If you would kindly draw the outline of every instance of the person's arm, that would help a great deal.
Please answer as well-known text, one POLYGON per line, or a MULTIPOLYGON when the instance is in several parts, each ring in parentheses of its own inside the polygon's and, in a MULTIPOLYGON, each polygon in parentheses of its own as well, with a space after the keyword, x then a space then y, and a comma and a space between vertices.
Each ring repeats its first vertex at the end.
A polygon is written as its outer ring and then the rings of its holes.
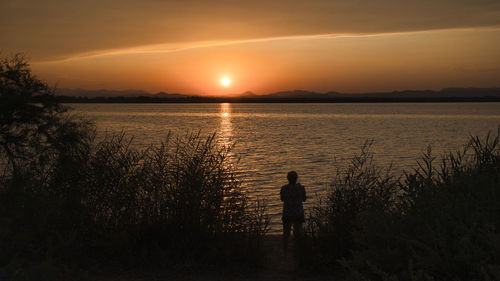
POLYGON ((303 195, 302 193, 303 196, 302 201, 305 202, 306 200, 306 193, 305 188, 306 187, 302 186, 302 191, 303 195))
POLYGON ((281 187, 280 194, 280 200, 283 201, 284 201, 283 194, 283 187, 281 187))

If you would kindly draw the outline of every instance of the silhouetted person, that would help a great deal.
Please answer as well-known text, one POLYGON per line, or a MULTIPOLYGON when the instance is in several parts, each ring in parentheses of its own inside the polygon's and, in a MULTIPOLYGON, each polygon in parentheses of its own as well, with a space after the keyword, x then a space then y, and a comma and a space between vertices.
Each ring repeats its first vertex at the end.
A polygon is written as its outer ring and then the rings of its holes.
POLYGON ((283 247, 284 255, 287 256, 288 243, 292 226, 293 228, 294 237, 300 239, 302 235, 302 224, 305 220, 304 214, 303 203, 306 199, 306 194, 304 186, 297 182, 298 174, 294 171, 292 171, 287 174, 288 184, 281 187, 280 194, 280 198, 283 203, 283 211, 282 215, 283 229, 283 247))

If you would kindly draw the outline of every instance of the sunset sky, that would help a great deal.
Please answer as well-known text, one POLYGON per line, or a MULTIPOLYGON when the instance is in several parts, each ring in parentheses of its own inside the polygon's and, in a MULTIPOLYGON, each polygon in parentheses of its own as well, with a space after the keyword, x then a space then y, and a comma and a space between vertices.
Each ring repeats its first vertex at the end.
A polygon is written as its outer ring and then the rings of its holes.
POLYGON ((277 91, 299 89, 316 91, 365 92, 413 89, 440 89, 446 87, 500 87, 500 1, 496 0, 357 0, 347 1, 333 0, 239 1, 95 0, 76 1, 2 0, 0 4, 0 49, 3 56, 23 51, 29 60, 35 73, 50 84, 63 88, 106 89, 138 89, 154 92, 163 91, 171 93, 228 95, 250 91, 261 94, 277 91), (220 83, 223 76, 231 80, 225 87, 220 83))

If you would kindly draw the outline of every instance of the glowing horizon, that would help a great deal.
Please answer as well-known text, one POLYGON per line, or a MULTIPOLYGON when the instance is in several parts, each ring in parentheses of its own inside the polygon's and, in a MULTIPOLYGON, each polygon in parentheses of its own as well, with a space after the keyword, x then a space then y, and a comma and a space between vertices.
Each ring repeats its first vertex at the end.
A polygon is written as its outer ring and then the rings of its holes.
POLYGON ((9 0, 0 2, 0 8, 4 13, 0 30, 0 44, 3 55, 20 52, 25 53, 36 75, 49 83, 61 88, 106 89, 113 90, 136 89, 151 92, 163 92, 199 95, 230 95, 249 91, 259 94, 296 89, 320 92, 336 91, 345 93, 387 91, 411 89, 420 90, 453 87, 498 87, 500 74, 500 4, 488 0, 471 2, 464 1, 440 0, 429 2, 414 0, 399 2, 381 0, 377 1, 346 2, 339 0, 313 0, 306 3, 298 0, 256 1, 236 3, 219 0, 208 6, 193 0, 181 1, 133 1, 103 0, 71 1, 53 0, 47 3, 30 0, 16 1, 9 0), (221 86, 220 79, 226 74, 232 82, 221 86))
POLYGON ((300 89, 321 92, 333 91, 346 92, 366 92, 414 89, 419 90, 429 89, 434 90, 450 87, 499 87, 496 77, 500 74, 500 58, 493 55, 500 44, 500 28, 478 29, 461 29, 376 35, 331 37, 322 36, 254 41, 244 43, 208 46, 186 49, 181 52, 125 53, 90 57, 46 63, 32 63, 34 69, 39 76, 64 88, 107 89, 119 90, 128 89, 138 89, 153 92, 164 92, 200 95, 223 95, 238 94, 248 91, 261 94, 285 90, 300 89), (231 79, 238 78, 241 83, 224 88, 212 82, 220 80, 226 73, 231 73, 231 79), (471 53, 484 55, 471 57, 471 53), (454 48, 455 44, 463 47, 454 48))

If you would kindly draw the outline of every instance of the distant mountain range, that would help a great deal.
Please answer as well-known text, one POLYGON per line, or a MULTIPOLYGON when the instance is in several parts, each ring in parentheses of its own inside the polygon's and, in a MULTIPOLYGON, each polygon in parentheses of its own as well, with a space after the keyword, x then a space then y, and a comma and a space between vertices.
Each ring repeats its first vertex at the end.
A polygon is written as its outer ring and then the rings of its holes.
POLYGON ((330 91, 331 92, 322 93, 300 90, 284 91, 263 95, 257 95, 251 92, 246 92, 235 97, 246 98, 275 98, 280 99, 287 98, 310 99, 319 99, 324 98, 328 99, 345 98, 432 98, 469 97, 473 98, 478 97, 500 97, 500 88, 446 88, 438 91, 428 90, 411 90, 387 92, 361 93, 342 93, 330 91))
POLYGON ((74 89, 60 88, 62 89, 56 89, 56 96, 77 97, 81 97, 94 98, 101 97, 105 98, 116 97, 122 97, 126 98, 137 97, 162 98, 185 98, 190 97, 189 95, 177 94, 171 94, 163 92, 159 92, 155 94, 150 93, 142 90, 107 90, 103 89, 99 90, 87 90, 78 88, 74 89))
MULTIPOLYGON (((324 93, 303 90, 283 91, 268 94, 260 95, 247 91, 241 94, 231 95, 230 98, 247 99, 319 99, 366 98, 438 98, 468 98, 491 97, 500 97, 500 88, 445 88, 439 91, 427 90, 411 90, 387 92, 361 93, 341 93, 332 91, 324 93)), ((71 97, 102 98, 113 98, 118 97, 129 98, 146 97, 144 98, 177 99, 192 98, 197 96, 174 93, 169 93, 161 92, 153 94, 142 90, 98 90, 70 89, 62 88, 56 90, 56 95, 60 96, 71 97)), ((216 96, 212 96, 215 98, 222 98, 216 96)))

